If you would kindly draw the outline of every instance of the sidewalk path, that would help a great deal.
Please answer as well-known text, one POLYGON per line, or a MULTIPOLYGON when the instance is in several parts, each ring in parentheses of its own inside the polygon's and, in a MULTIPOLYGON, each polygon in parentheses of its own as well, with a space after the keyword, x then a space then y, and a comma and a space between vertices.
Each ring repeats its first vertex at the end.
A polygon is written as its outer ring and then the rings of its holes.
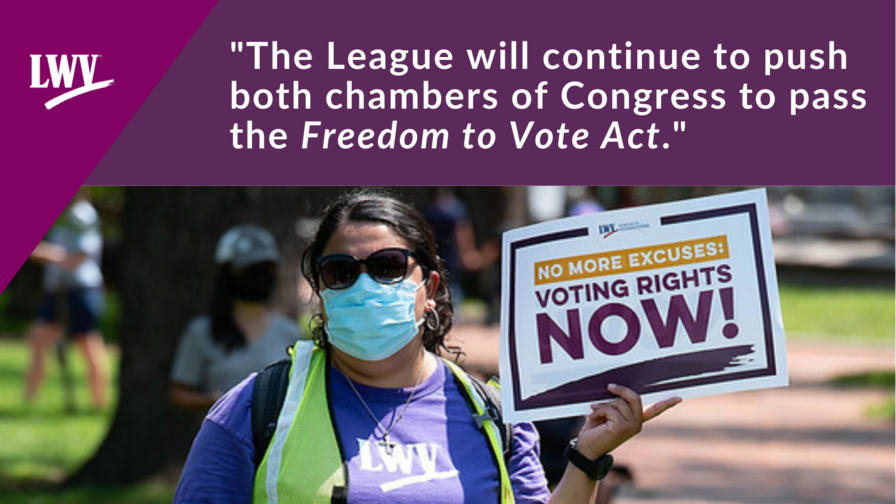
MULTIPOLYGON (((613 453, 618 461, 632 468, 636 486, 623 488, 615 502, 619 504, 804 504, 893 504, 896 499, 896 440, 893 423, 865 418, 864 410, 885 400, 887 393, 880 390, 831 387, 828 382, 832 377, 861 371, 894 369, 894 349, 846 347, 798 343, 787 346, 791 387, 690 399, 645 426, 643 433, 613 453)), ((453 332, 451 341, 465 348, 468 368, 488 375, 497 369, 498 329, 464 325, 453 332)))

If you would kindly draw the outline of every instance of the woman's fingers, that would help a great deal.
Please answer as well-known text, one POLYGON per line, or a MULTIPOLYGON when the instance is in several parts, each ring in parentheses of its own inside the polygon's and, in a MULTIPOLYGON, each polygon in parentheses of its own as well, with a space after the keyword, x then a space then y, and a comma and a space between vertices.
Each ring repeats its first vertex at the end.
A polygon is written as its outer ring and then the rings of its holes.
POLYGON ((643 409, 642 402, 639 394, 629 388, 615 384, 609 384, 608 390, 622 399, 624 403, 617 400, 607 402, 602 404, 613 405, 622 416, 627 419, 638 423, 642 423, 651 420, 682 401, 682 398, 677 396, 665 399, 649 406, 643 409))
POLYGON ((585 425, 579 435, 580 447, 585 455, 599 455, 611 451, 641 431, 643 422, 654 418, 681 401, 679 397, 668 398, 642 409, 642 402, 639 394, 626 387, 617 385, 609 385, 608 390, 620 398, 605 402, 591 404, 592 411, 586 418, 585 425))
POLYGON ((601 425, 614 420, 618 417, 618 413, 607 405, 607 403, 603 403, 599 404, 591 404, 592 411, 586 418, 586 422, 583 428, 587 429, 601 425))
POLYGON ((613 401, 602 403, 591 404, 592 412, 588 417, 600 423, 611 420, 617 420, 617 421, 623 417, 622 413, 619 410, 618 406, 613 404, 613 401))
POLYGON ((611 393, 620 397, 625 402, 632 413, 630 418, 634 421, 641 423, 642 421, 642 403, 639 395, 633 390, 623 386, 615 384, 609 384, 607 388, 611 393))
POLYGON ((635 413, 630 407, 628 403, 621 399, 615 399, 601 404, 608 411, 611 417, 607 418, 619 422, 623 422, 633 424, 639 424, 640 422, 635 413))
POLYGON ((651 405, 646 408, 643 413, 643 421, 648 421, 658 416, 664 412, 682 401, 681 397, 676 396, 658 402, 651 405))

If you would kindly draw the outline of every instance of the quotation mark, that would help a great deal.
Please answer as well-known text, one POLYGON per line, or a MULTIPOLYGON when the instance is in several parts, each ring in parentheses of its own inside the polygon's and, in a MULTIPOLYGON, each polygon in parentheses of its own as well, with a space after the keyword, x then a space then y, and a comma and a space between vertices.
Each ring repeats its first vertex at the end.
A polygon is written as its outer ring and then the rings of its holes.
MULTIPOLYGON (((685 122, 683 121, 674 121, 673 126, 675 132, 681 131, 685 131, 685 122), (680 127, 679 129, 679 125, 680 123, 680 127)), ((663 146, 664 150, 669 148, 669 144, 664 142, 663 146)))
POLYGON ((231 52, 242 52, 243 48, 243 42, 231 42, 231 52))

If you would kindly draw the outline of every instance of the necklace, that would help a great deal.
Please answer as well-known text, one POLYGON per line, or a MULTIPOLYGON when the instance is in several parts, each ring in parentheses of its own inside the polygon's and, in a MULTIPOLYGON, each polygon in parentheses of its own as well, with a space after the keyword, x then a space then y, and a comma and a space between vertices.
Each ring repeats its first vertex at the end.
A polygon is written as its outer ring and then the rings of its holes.
MULTIPOLYGON (((402 418, 409 406, 419 387, 425 365, 425 363, 421 363, 420 371, 413 389, 406 402, 397 417, 393 414, 393 418, 382 436, 382 440, 377 442, 377 445, 383 446, 388 454, 392 455, 395 443, 391 442, 389 438, 391 432, 402 418)), ((380 421, 372 411, 364 400, 352 381, 344 372, 343 375, 354 393, 376 425, 379 426, 380 421)))

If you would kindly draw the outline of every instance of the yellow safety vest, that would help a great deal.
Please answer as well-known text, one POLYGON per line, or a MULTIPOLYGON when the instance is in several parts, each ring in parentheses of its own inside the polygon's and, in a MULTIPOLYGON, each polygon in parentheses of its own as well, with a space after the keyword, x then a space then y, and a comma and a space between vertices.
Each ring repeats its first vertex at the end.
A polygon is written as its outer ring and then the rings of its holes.
MULTIPOLYGON (((286 397, 277 422, 276 430, 256 474, 253 492, 253 504, 292 504, 345 502, 348 495, 345 456, 337 439, 335 424, 331 415, 326 383, 328 362, 327 352, 308 341, 299 341, 295 346, 286 397)), ((513 504, 514 499, 509 477, 503 456, 503 443, 497 425, 491 420, 484 420, 484 430, 492 454, 498 468, 501 482, 501 504, 513 504)), ((443 360, 461 385, 462 391, 470 400, 474 414, 483 415, 487 409, 485 400, 471 383, 471 378, 457 365, 447 360, 443 360)))

